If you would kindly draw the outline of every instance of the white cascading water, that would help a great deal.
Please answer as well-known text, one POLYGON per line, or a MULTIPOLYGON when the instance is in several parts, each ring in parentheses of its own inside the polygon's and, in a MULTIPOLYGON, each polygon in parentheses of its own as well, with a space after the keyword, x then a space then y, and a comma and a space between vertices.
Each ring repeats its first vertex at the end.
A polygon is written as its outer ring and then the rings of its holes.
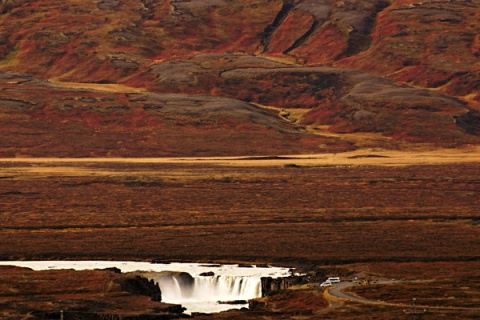
POLYGON ((160 286, 162 293, 162 298, 164 302, 171 301, 177 303, 180 301, 190 300, 195 301, 225 301, 248 300, 254 298, 261 297, 261 279, 258 277, 234 276, 199 276, 193 277, 193 283, 189 284, 183 284, 174 276, 170 277, 160 277, 154 279, 160 286))
POLYGON ((219 301, 224 302, 243 300, 247 300, 261 296, 261 277, 269 277, 276 278, 290 276, 290 270, 286 268, 272 267, 243 267, 236 265, 205 265, 193 263, 156 263, 125 261, 0 261, 0 265, 12 265, 31 268, 35 270, 60 269, 90 270, 116 267, 123 272, 131 272, 140 273, 158 283, 161 289, 163 302, 180 304, 187 309, 186 313, 198 312, 211 313, 237 308, 247 307, 247 304, 220 304, 219 301), (214 275, 204 276, 206 272, 214 275))
POLYGON ((187 312, 217 312, 234 308, 247 307, 246 303, 233 305, 228 302, 246 301, 255 298, 261 297, 262 293, 261 288, 261 277, 257 276, 234 276, 224 275, 202 276, 192 276, 186 273, 175 273, 167 272, 165 273, 160 273, 158 277, 152 277, 154 281, 159 284, 162 294, 162 301, 168 303, 181 304, 187 308, 187 312))

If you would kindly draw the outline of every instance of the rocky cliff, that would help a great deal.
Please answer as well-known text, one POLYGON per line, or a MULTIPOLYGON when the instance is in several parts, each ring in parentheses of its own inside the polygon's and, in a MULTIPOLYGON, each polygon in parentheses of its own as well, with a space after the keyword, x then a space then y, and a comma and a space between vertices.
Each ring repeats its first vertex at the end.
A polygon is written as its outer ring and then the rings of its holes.
POLYGON ((153 280, 149 280, 140 276, 128 278, 122 278, 117 280, 116 283, 120 284, 121 290, 132 293, 138 294, 145 295, 150 297, 152 301, 161 301, 161 291, 159 285, 153 282, 153 280))
POLYGON ((159 301, 160 295, 160 290, 158 286, 145 278, 114 272, 110 270, 99 270, 85 271, 63 270, 34 271, 30 269, 14 267, 1 267, 0 278, 2 285, 0 289, 2 316, 6 319, 19 319, 24 316, 36 319, 66 319, 129 319, 133 320, 154 319, 176 319, 182 317, 184 309, 179 305, 166 304, 159 301), (29 281, 24 281, 27 277, 29 281))

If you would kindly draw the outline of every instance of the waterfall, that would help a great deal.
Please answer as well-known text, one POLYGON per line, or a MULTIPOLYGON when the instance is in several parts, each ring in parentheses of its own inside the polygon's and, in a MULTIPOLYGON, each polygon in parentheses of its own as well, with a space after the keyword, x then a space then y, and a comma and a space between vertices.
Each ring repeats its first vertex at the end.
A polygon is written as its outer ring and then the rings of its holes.
POLYGON ((224 275, 202 276, 192 276, 187 273, 170 272, 162 272, 154 279, 159 285, 162 292, 162 297, 164 302, 181 303, 185 302, 186 300, 199 302, 206 301, 210 301, 214 302, 221 301, 229 301, 246 300, 261 297, 261 278, 253 276, 234 276, 224 275))
POLYGON ((187 313, 197 312, 212 313, 237 308, 247 307, 247 304, 218 304, 219 300, 223 302, 253 299, 262 296, 261 277, 277 278, 290 276, 289 268, 228 265, 209 265, 193 263, 155 263, 128 261, 0 261, 0 265, 13 265, 31 268, 35 270, 69 269, 82 270, 87 270, 109 268, 117 268, 124 272, 131 272, 140 273, 159 284, 162 292, 162 301, 179 304, 187 308, 187 313))

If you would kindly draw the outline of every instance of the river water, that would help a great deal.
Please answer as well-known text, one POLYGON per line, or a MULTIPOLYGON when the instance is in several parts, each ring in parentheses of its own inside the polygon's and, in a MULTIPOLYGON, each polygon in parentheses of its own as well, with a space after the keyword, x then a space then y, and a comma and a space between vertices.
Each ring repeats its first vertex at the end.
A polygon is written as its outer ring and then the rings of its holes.
POLYGON ((275 267, 241 266, 233 264, 218 265, 214 264, 182 263, 157 263, 122 261, 0 261, 0 265, 12 265, 30 268, 34 270, 48 270, 63 269, 86 270, 110 268, 119 268, 123 273, 130 272, 140 272, 145 273, 145 277, 152 279, 159 284, 162 294, 162 302, 180 304, 187 309, 186 313, 198 312, 211 313, 219 312, 231 309, 237 309, 249 306, 245 304, 229 304, 219 303, 219 301, 226 302, 240 300, 246 300, 261 297, 261 277, 281 278, 292 274, 288 268, 275 267))

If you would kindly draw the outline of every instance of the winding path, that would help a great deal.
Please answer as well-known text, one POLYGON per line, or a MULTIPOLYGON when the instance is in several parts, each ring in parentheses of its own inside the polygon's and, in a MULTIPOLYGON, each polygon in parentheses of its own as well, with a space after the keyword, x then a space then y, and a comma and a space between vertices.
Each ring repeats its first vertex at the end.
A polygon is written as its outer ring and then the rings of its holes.
MULTIPOLYGON (((412 304, 397 303, 383 302, 385 301, 367 299, 350 293, 345 292, 344 290, 351 287, 358 286, 359 284, 349 281, 344 281, 334 286, 330 287, 324 291, 324 296, 329 302, 331 308, 335 308, 340 306, 346 301, 358 302, 358 303, 379 305, 406 308, 412 307, 412 304)), ((417 305, 418 309, 439 310, 466 310, 480 312, 480 308, 455 307, 453 306, 437 306, 417 305)), ((403 282, 399 280, 386 280, 384 281, 376 281, 375 284, 384 285, 389 285, 403 282)))
POLYGON ((372 300, 370 300, 342 291, 348 288, 353 287, 358 285, 356 284, 357 283, 344 281, 328 289, 330 295, 337 298, 347 300, 363 303, 375 304, 379 302, 372 300))

